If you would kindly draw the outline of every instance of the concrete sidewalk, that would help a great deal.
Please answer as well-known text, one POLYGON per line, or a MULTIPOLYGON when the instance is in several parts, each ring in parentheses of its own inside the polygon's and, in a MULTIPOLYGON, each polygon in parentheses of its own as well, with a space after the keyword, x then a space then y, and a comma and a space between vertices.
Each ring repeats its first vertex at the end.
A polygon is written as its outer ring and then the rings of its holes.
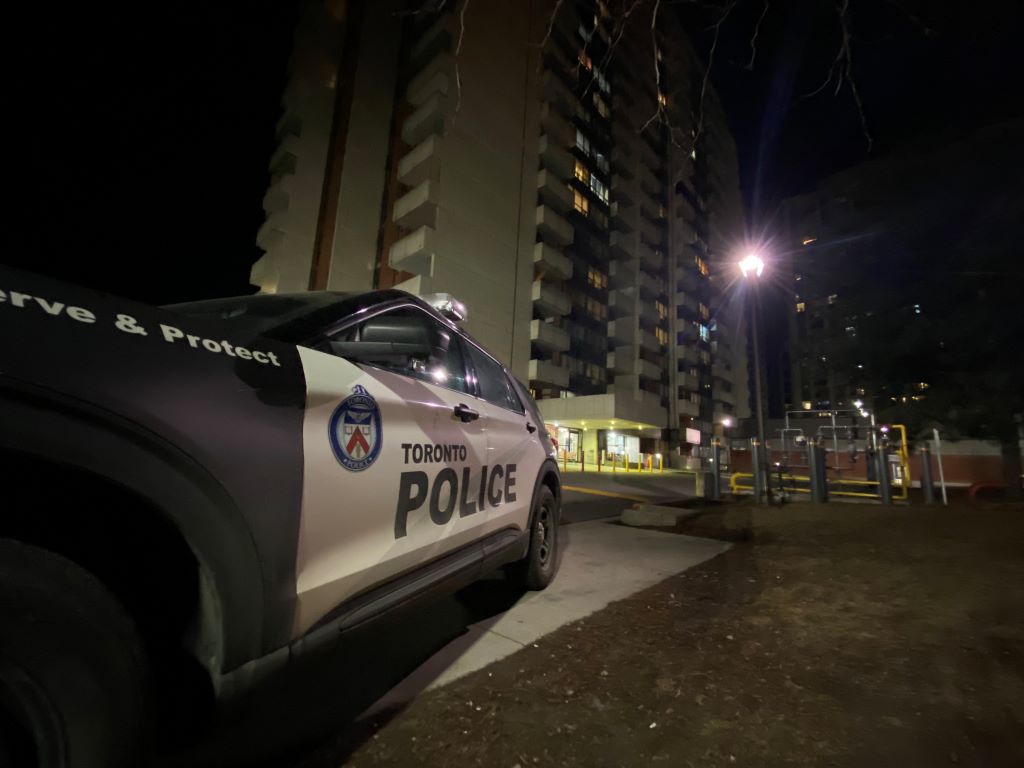
POLYGON ((468 627, 466 633, 449 643, 394 688, 364 714, 364 718, 409 702, 424 689, 442 686, 534 643, 561 626, 588 616, 608 605, 709 559, 729 548, 728 544, 712 540, 631 528, 604 522, 593 521, 561 528, 564 555, 556 581, 544 591, 525 594, 507 611, 468 627))

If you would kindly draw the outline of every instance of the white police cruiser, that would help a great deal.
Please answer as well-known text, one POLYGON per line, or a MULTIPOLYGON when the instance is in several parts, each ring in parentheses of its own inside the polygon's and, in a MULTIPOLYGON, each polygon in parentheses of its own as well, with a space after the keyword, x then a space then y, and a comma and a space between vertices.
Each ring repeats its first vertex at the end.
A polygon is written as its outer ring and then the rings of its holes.
POLYGON ((0 761, 111 768, 133 764, 156 705, 183 699, 181 685, 199 686, 226 700, 248 690, 266 674, 317 648, 328 648, 347 630, 424 597, 456 589, 501 565, 528 590, 545 588, 557 570, 560 480, 550 438, 529 392, 458 325, 466 310, 450 297, 420 298, 394 290, 360 294, 263 295, 154 308, 0 267, 0 458, 7 469, 0 520, 0 728, 5 734, 0 761))

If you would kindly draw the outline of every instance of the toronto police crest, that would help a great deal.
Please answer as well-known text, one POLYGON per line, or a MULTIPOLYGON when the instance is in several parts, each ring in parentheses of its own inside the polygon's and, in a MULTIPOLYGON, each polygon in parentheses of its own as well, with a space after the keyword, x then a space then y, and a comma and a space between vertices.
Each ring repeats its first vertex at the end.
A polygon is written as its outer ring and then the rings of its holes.
POLYGON ((353 388, 353 392, 338 405, 331 417, 329 424, 329 437, 333 451, 338 461, 349 471, 361 471, 372 465, 379 455, 382 443, 381 415, 379 407, 375 400, 364 387, 358 385, 353 388))

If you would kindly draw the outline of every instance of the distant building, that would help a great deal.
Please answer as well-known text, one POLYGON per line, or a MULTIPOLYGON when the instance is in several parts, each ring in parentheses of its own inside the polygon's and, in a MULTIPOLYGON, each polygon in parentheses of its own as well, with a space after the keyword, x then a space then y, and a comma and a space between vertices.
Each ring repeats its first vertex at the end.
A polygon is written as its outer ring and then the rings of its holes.
POLYGON ((908 369, 902 379, 880 383, 878 391, 871 391, 866 373, 873 361, 869 350, 858 360, 850 357, 864 310, 902 315, 906 322, 944 310, 919 293, 917 269, 928 268, 927 253, 936 253, 972 233, 963 228, 968 209, 979 206, 978 197, 1007 172, 1006 165, 1024 143, 1024 121, 1017 120, 990 126, 955 141, 922 143, 849 169, 822 181, 814 191, 787 200, 782 207, 783 234, 780 250, 787 253, 792 300, 789 306, 789 388, 787 408, 799 410, 849 408, 858 399, 869 403, 882 401, 910 405, 927 397, 928 384, 908 369), (899 289, 873 302, 873 296, 894 285, 899 289))
POLYGON ((297 28, 291 78, 286 90, 259 244, 266 252, 252 269, 252 281, 265 291, 358 290, 395 286, 414 293, 451 292, 469 306, 468 329, 529 385, 549 421, 558 423, 565 445, 593 460, 602 448, 661 453, 681 446, 696 433, 705 445, 727 419, 750 417, 745 328, 739 310, 723 298, 734 260, 729 243, 743 232, 743 216, 735 148, 715 93, 708 87, 695 151, 703 71, 673 13, 662 9, 656 46, 651 37, 651 3, 639 7, 623 29, 601 1, 565 0, 552 20, 552 0, 469 3, 462 28, 456 2, 439 11, 404 13, 397 2, 308 2, 297 28))

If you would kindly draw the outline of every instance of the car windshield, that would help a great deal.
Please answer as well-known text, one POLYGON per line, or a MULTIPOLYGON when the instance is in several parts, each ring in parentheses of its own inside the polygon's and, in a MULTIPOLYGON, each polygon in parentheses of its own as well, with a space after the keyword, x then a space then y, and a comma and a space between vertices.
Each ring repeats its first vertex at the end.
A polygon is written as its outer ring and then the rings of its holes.
POLYGON ((184 315, 199 318, 235 321, 263 330, 279 325, 296 316, 355 294, 318 292, 303 294, 264 294, 217 299, 168 305, 164 308, 184 315))

